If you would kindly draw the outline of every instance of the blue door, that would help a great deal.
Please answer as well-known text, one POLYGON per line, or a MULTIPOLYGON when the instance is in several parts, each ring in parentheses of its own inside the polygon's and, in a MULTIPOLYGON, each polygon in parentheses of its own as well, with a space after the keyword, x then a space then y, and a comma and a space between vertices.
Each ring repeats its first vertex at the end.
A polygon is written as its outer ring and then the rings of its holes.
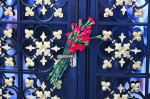
POLYGON ((150 33, 149 0, 77 0, 1 0, 0 3, 0 99, 150 99, 150 94, 149 80, 150 76, 149 69, 149 55, 150 43, 149 45, 150 33), (69 67, 62 78, 57 84, 56 89, 51 85, 47 79, 47 76, 52 69, 53 65, 58 62, 57 55, 62 53, 67 38, 65 34, 71 30, 70 24, 73 22, 77 22, 78 18, 82 18, 85 22, 89 16, 93 17, 96 21, 97 24, 93 27, 93 35, 102 34, 107 40, 106 42, 98 40, 93 40, 88 48, 82 52, 78 53, 78 64, 75 68, 69 67))
POLYGON ((89 15, 95 18, 97 24, 95 27, 93 35, 102 34, 106 39, 107 37, 107 42, 102 41, 98 40, 94 40, 90 46, 87 51, 87 69, 86 67, 87 72, 85 76, 87 80, 86 82, 86 86, 87 92, 86 90, 87 99, 149 99, 149 91, 150 93, 149 86, 149 49, 150 45, 149 43, 150 35, 149 30, 150 26, 149 13, 150 13, 149 8, 149 0, 140 0, 136 1, 132 0, 89 0, 89 15))
POLYGON ((78 1, 74 0, 1 0, 0 3, 0 98, 3 99, 77 99, 77 83, 76 85, 77 79, 77 72, 75 68, 68 68, 68 69, 62 79, 57 83, 57 87, 53 88, 49 81, 48 82, 47 77, 51 70, 53 66, 58 60, 57 55, 61 54, 65 45, 66 38, 65 34, 71 29, 70 26, 71 22, 76 22, 78 15, 78 1))

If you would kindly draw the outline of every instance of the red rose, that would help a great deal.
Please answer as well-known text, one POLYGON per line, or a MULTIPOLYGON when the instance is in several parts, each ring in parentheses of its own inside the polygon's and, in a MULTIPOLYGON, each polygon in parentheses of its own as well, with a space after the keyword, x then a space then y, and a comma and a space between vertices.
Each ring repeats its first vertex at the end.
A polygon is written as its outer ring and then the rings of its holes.
POLYGON ((85 47, 84 45, 80 45, 80 51, 82 51, 86 48, 85 47))
POLYGON ((88 36, 81 35, 81 37, 84 43, 85 42, 87 41, 87 43, 90 43, 90 37, 88 36))
POLYGON ((80 48, 80 46, 77 42, 75 45, 75 49, 79 50, 80 48))
POLYGON ((74 31, 75 31, 79 33, 81 32, 80 29, 75 28, 74 31))
POLYGON ((71 45, 73 40, 67 40, 67 42, 70 46, 71 45))
POLYGON ((82 19, 79 19, 79 22, 82 22, 82 19))
POLYGON ((89 17, 89 20, 92 22, 94 19, 91 17, 89 17))
POLYGON ((69 49, 70 52, 73 53, 75 52, 75 47, 71 46, 69 49))
POLYGON ((90 43, 90 37, 88 35, 86 38, 87 43, 90 43))
POLYGON ((86 40, 86 36, 82 35, 81 34, 82 41, 85 42, 86 40))
POLYGON ((83 35, 87 35, 87 31, 82 32, 85 34, 83 35))
POLYGON ((77 43, 75 45, 75 49, 82 51, 84 50, 85 46, 83 45, 81 45, 77 43))
POLYGON ((71 33, 69 31, 66 35, 66 36, 70 36, 71 33))
POLYGON ((72 23, 71 26, 75 26, 75 23, 72 23))
POLYGON ((89 27, 90 28, 92 28, 91 24, 89 27))
POLYGON ((89 19, 91 22, 92 23, 95 25, 96 23, 92 17, 89 17, 89 19))
POLYGON ((75 25, 75 28, 79 28, 79 25, 75 25))
POLYGON ((89 35, 93 32, 92 31, 91 29, 88 29, 88 33, 89 35))
POLYGON ((84 28, 84 31, 88 31, 88 28, 84 28))
POLYGON ((74 31, 72 31, 71 34, 74 34, 74 31))
POLYGON ((93 20, 94 21, 90 21, 95 25, 97 23, 93 20))
POLYGON ((88 28, 84 28, 84 35, 87 35, 88 28))
POLYGON ((80 40, 78 41, 82 40, 82 37, 81 36, 78 36, 77 40, 80 40))

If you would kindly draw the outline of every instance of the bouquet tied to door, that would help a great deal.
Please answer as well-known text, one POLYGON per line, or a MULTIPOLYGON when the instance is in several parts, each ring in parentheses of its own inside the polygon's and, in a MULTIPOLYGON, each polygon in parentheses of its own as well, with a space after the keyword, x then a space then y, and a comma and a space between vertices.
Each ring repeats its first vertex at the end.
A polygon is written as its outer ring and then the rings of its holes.
MULTIPOLYGON (((103 35, 98 35, 94 37, 90 37, 90 36, 92 32, 92 25, 95 25, 96 23, 93 18, 89 17, 88 22, 87 20, 86 24, 83 24, 82 19, 79 19, 79 23, 77 24, 73 23, 71 24, 72 30, 73 31, 66 34, 68 37, 68 41, 67 39, 66 45, 64 49, 63 54, 64 56, 69 55, 75 55, 73 54, 77 51, 83 51, 89 44, 91 39, 96 39, 94 38, 100 39, 105 41, 108 39, 105 39, 101 36, 103 35)), ((59 60, 53 67, 53 68, 48 77, 49 80, 50 78, 50 83, 54 85, 55 87, 57 83, 60 80, 68 66, 70 65, 70 58, 63 58, 59 60)))

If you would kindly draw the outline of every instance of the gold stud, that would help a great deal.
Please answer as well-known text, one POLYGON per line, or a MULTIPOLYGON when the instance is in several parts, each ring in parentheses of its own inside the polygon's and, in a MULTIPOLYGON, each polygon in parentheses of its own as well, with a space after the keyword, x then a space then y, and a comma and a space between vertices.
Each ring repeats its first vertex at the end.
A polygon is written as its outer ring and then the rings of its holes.
POLYGON ((47 10, 44 5, 43 8, 39 11, 41 11, 44 16, 47 11, 47 10))
POLYGON ((40 61, 44 67, 45 63, 46 64, 47 61, 44 56, 41 61, 40 59, 40 61))

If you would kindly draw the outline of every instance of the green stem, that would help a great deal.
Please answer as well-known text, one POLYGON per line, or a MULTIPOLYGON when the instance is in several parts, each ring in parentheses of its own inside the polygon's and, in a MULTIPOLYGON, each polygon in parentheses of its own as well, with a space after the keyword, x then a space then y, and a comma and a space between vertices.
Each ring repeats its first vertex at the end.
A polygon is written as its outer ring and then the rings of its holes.
POLYGON ((106 40, 102 37, 99 37, 95 36, 97 37, 92 37, 89 39, 97 39, 106 40))
POLYGON ((61 67, 63 67, 61 71, 59 76, 54 83, 54 87, 56 85, 58 81, 59 81, 66 70, 69 64, 69 59, 64 59, 67 61, 63 64, 65 65, 61 67))
MULTIPOLYGON (((57 64, 55 65, 54 66, 53 70, 51 72, 48 77, 48 80, 50 77, 50 83, 54 85, 54 87, 62 76, 64 72, 67 68, 69 64, 69 60, 71 59, 66 59, 68 58, 59 60, 57 64)), ((70 46, 67 44, 64 50, 63 55, 70 55, 71 54, 68 49, 69 49, 70 46)))

